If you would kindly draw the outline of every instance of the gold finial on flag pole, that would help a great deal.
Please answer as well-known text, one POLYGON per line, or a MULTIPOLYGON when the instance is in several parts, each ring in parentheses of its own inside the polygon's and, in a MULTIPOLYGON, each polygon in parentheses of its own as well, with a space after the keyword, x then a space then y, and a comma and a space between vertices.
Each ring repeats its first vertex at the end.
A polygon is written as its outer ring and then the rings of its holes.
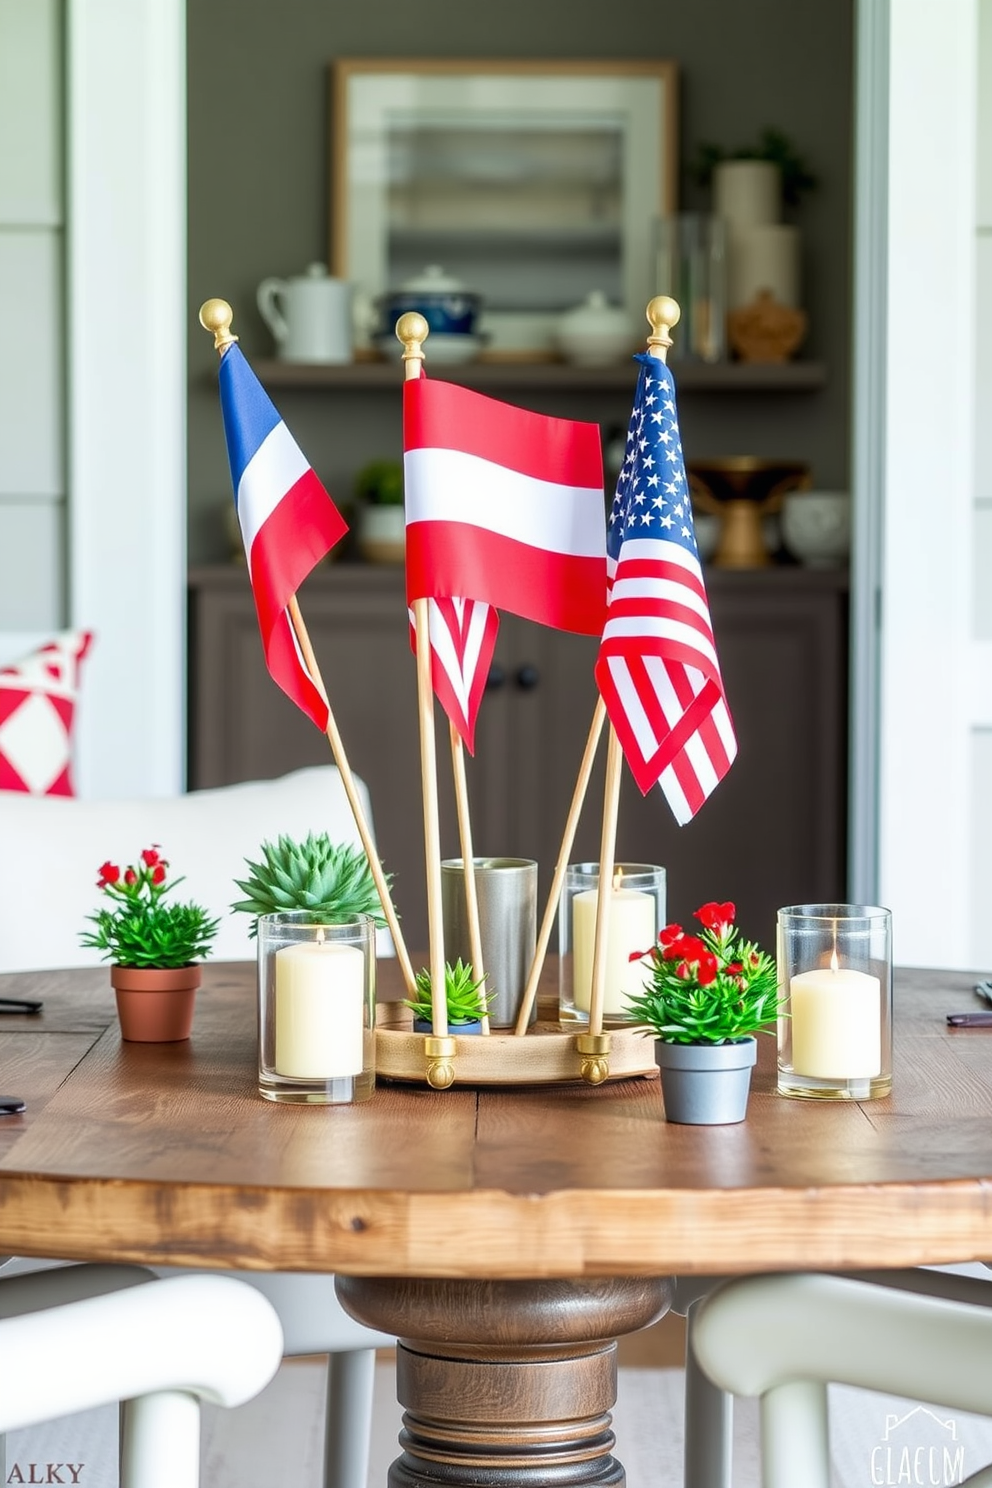
POLYGON ((239 338, 231 333, 230 329, 233 318, 233 310, 229 303, 219 298, 211 298, 204 302, 199 311, 199 321, 202 327, 214 335, 214 349, 222 353, 228 346, 237 342, 239 338))
POLYGON ((411 364, 422 363, 426 359, 422 344, 429 334, 429 325, 424 316, 414 310, 403 314, 396 323, 395 334, 404 347, 401 360, 406 364, 404 370, 406 379, 418 375, 421 369, 411 364))
POLYGON ((647 346, 650 353, 665 361, 667 352, 673 343, 670 332, 681 318, 680 308, 676 301, 667 295, 653 297, 646 307, 646 317, 651 327, 652 333, 647 339, 647 346))

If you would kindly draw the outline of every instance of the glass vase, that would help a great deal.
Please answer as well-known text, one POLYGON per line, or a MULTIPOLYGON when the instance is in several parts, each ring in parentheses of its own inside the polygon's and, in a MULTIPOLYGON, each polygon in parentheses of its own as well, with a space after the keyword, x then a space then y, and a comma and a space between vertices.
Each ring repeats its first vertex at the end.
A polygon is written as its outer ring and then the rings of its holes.
POLYGON ((259 1092, 268 1100, 291 1103, 344 1104, 369 1099, 375 1087, 375 932, 372 917, 360 914, 341 923, 314 922, 310 914, 300 911, 259 916, 258 927, 258 1016, 259 1092))

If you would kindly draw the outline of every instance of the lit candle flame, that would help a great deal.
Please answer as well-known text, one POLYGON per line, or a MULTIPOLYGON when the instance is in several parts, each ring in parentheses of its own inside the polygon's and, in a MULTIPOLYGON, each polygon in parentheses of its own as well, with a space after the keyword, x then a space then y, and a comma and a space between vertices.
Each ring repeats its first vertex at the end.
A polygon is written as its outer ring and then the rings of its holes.
POLYGON ((316 943, 323 944, 325 940, 324 931, 322 926, 318 926, 317 932, 315 938, 316 943))
POLYGON ((619 891, 623 887, 623 870, 619 866, 614 873, 613 884, 613 891, 619 891))
POLYGON ((832 972, 836 974, 839 970, 839 963, 836 948, 832 952, 830 960, 830 968, 832 972))

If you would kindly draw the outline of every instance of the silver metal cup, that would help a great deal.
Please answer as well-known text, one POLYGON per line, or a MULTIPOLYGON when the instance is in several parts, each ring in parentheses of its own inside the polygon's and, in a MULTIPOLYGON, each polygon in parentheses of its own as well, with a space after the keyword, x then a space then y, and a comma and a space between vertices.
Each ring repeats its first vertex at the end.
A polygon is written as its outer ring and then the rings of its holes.
MULTIPOLYGON (((477 857, 473 859, 487 993, 492 997, 489 1013, 491 1027, 511 1027, 516 1020, 536 946, 537 904, 537 862, 530 859, 505 857, 493 858, 477 857)), ((466 901, 464 863, 460 858, 442 861, 441 897, 445 959, 452 964, 460 957, 466 962, 472 962, 466 901)), ((536 1001, 531 1020, 536 1016, 536 1001)))

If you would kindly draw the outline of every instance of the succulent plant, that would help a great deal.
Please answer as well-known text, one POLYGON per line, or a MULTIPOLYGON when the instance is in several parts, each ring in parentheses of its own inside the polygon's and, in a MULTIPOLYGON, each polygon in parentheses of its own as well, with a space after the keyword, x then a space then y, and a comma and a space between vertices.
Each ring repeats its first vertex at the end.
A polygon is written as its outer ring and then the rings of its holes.
POLYGON ((361 914, 369 914, 380 929, 387 924, 365 851, 350 844, 333 844, 326 833, 311 833, 300 843, 287 836, 280 836, 275 843, 263 842, 261 848, 262 862, 246 861, 250 876, 234 883, 247 897, 232 904, 232 909, 254 915, 250 935, 256 935, 258 915, 294 911, 310 911, 314 921, 340 922, 361 914))
MULTIPOLYGON (((445 986, 448 1023, 452 1025, 478 1021, 488 1010, 490 998, 485 995, 483 988, 485 977, 475 979, 472 964, 466 964, 459 958, 455 965, 445 964, 445 986)), ((425 968, 416 974, 417 997, 404 1003, 412 1009, 416 1018, 431 1022, 433 1015, 430 972, 425 968)))

